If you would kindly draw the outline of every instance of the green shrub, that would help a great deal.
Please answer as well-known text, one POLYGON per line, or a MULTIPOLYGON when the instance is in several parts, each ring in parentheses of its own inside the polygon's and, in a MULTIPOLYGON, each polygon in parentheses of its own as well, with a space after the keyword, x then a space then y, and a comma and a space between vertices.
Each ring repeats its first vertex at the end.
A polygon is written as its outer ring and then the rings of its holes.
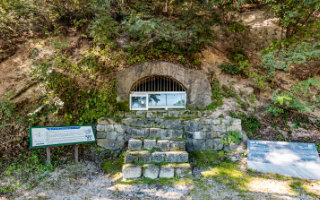
POLYGON ((273 104, 266 106, 265 114, 266 113, 271 113, 275 116, 277 116, 280 114, 285 112, 285 110, 290 110, 290 109, 298 111, 299 113, 308 112, 309 112, 309 108, 313 112, 315 108, 311 106, 310 102, 306 102, 302 101, 302 97, 301 96, 297 96, 288 92, 280 92, 276 91, 274 94, 272 102, 273 104))
POLYGON ((238 63, 242 61, 247 60, 247 58, 244 51, 241 49, 237 49, 233 50, 228 56, 228 59, 233 63, 238 63))
POLYGON ((229 86, 223 85, 222 87, 223 95, 224 97, 228 98, 232 97, 230 98, 233 98, 237 96, 236 93, 235 89, 231 86, 227 87, 229 86))
POLYGON ((251 116, 243 118, 242 117, 242 122, 241 124, 244 130, 247 132, 248 136, 252 136, 251 137, 259 133, 257 131, 260 127, 261 129, 261 124, 256 117, 255 117, 251 115, 251 116))
POLYGON ((113 38, 118 34, 118 26, 117 28, 118 23, 112 18, 110 11, 111 8, 110 1, 92 0, 92 6, 93 12, 95 15, 94 19, 91 21, 87 29, 89 36, 93 38, 96 42, 103 44, 105 44, 110 43, 113 38))
POLYGON ((250 94, 249 97, 249 101, 252 103, 254 103, 256 99, 256 95, 254 94, 250 94))
POLYGON ((243 71, 242 70, 238 64, 230 64, 226 62, 225 62, 221 64, 220 67, 221 70, 229 74, 239 74, 243 71))
POLYGON ((247 133, 249 138, 251 138, 257 135, 258 133, 258 129, 261 128, 261 124, 258 120, 257 118, 252 115, 251 115, 248 117, 244 114, 240 112, 241 113, 236 114, 232 112, 229 112, 230 116, 234 118, 238 118, 241 119, 241 125, 243 129, 247 133))
POLYGON ((128 100, 124 100, 126 101, 121 101, 117 102, 117 107, 119 111, 129 111, 130 110, 129 105, 129 104, 128 100))
POLYGON ((223 145, 228 145, 232 143, 234 143, 239 144, 240 142, 243 138, 243 137, 239 131, 228 131, 226 136, 223 137, 222 140, 223 145))
POLYGON ((215 111, 216 108, 223 105, 223 98, 222 94, 223 92, 221 88, 221 85, 218 79, 217 79, 213 82, 212 87, 212 92, 213 96, 212 97, 213 103, 210 104, 206 106, 206 109, 211 111, 215 111))

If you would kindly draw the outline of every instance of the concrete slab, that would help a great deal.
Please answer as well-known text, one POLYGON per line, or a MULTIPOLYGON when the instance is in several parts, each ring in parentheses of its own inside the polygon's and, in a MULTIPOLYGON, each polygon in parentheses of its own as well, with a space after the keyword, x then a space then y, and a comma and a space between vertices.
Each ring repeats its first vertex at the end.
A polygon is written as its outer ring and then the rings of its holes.
POLYGON ((248 144, 247 165, 248 168, 266 173, 275 173, 283 175, 302 178, 307 179, 316 180, 320 180, 320 161, 319 156, 314 143, 306 143, 284 142, 262 141, 248 140, 248 144))

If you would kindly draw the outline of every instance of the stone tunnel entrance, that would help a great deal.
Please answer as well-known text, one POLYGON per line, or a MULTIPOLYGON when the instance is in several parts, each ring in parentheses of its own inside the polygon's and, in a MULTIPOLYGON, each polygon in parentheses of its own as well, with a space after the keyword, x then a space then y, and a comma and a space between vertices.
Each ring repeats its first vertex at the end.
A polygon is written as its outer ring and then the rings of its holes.
POLYGON ((181 108, 186 108, 189 106, 197 106, 200 108, 204 108, 211 103, 211 99, 212 93, 210 84, 205 73, 195 70, 184 68, 177 64, 159 61, 160 62, 148 62, 137 65, 117 73, 117 101, 123 101, 128 100, 131 109, 134 110, 162 109, 181 108))
POLYGON ((166 76, 152 75, 153 76, 148 76, 138 80, 131 88, 130 97, 130 110, 139 110, 160 109, 164 109, 168 110, 168 108, 186 108, 186 88, 180 83, 170 76, 166 76))

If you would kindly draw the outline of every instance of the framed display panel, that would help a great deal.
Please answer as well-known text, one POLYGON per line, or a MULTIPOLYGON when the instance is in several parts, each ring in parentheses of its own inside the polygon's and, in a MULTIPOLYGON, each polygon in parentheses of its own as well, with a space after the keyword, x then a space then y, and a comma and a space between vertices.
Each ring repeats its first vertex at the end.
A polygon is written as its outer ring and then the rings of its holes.
POLYGON ((139 93, 137 94, 133 93, 135 94, 130 94, 130 109, 133 110, 148 110, 148 94, 146 93, 139 93))
POLYGON ((136 92, 132 92, 130 95, 130 109, 133 110, 146 110, 154 108, 155 109, 159 108, 163 108, 167 110, 169 108, 179 108, 183 109, 186 108, 186 92, 136 92))
POLYGON ((36 127, 30 127, 29 131, 30 137, 30 147, 33 148, 47 147, 56 146, 70 145, 88 143, 96 143, 96 136, 92 125, 84 125, 82 126, 58 126, 36 127))

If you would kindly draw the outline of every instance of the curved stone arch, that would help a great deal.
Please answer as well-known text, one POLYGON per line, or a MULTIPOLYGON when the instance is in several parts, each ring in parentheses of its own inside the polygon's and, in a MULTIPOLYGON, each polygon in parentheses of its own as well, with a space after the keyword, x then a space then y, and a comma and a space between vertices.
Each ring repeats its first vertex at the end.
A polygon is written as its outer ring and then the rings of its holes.
POLYGON ((181 83, 173 77, 170 76, 166 76, 157 74, 154 74, 147 76, 137 80, 131 87, 130 90, 131 93, 135 87, 139 84, 141 84, 142 80, 149 77, 157 76, 162 78, 166 78, 170 79, 177 84, 179 84, 184 91, 187 92, 187 88, 181 83))
POLYGON ((170 76, 175 80, 180 83, 186 88, 187 92, 187 106, 199 106, 200 108, 204 108, 211 103, 211 99, 212 95, 211 87, 206 75, 202 72, 190 69, 186 69, 176 64, 171 63, 167 62, 160 61, 158 62, 147 62, 140 64, 124 70, 117 73, 117 101, 123 101, 128 100, 132 85, 142 78, 153 75, 166 76, 170 76))

